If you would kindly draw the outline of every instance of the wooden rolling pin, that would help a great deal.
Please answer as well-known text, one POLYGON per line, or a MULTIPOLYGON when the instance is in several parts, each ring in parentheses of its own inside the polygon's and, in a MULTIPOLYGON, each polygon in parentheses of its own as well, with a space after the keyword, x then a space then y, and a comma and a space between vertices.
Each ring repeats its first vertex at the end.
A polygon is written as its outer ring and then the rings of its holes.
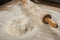
POLYGON ((58 24, 51 19, 51 15, 49 14, 48 14, 44 16, 43 21, 45 24, 50 24, 52 27, 57 28, 58 28, 58 24))

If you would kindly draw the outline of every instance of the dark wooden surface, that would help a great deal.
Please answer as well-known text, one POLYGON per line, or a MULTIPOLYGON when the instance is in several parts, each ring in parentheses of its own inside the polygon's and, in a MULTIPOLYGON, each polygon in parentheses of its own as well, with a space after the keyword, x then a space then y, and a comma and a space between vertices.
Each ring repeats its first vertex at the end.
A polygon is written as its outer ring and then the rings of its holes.
POLYGON ((49 2, 43 1, 38 2, 40 3, 36 3, 43 6, 41 7, 45 7, 43 8, 49 9, 55 11, 60 12, 60 4, 58 3, 49 2))

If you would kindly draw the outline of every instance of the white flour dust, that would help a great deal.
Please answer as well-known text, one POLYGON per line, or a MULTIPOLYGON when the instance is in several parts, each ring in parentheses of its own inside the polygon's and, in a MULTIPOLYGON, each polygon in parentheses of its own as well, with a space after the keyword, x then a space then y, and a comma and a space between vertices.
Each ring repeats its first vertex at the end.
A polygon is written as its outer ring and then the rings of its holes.
MULTIPOLYGON (((60 35, 60 21, 59 20, 60 15, 56 12, 55 14, 54 12, 51 13, 51 12, 47 11, 48 13, 52 15, 52 19, 55 21, 59 24, 59 27, 57 29, 51 27, 50 25, 46 25, 42 23, 40 19, 42 18, 39 18, 39 17, 35 18, 35 16, 31 16, 29 17, 27 15, 23 10, 21 10, 21 6, 20 3, 15 1, 16 3, 15 4, 12 3, 12 4, 10 4, 8 6, 6 5, 6 7, 4 7, 5 9, 4 10, 0 10, 0 40, 60 40, 60 37, 58 35, 60 35), (37 25, 37 23, 34 22, 34 20, 32 21, 32 19, 31 19, 33 17, 34 19, 37 19, 35 21, 38 20, 38 22, 40 23, 40 25, 37 25), (57 15, 55 16, 55 15, 57 15), (5 10, 6 9, 6 10, 5 10), (31 17, 31 18, 30 18, 31 17), (58 17, 58 18, 57 18, 58 17), (40 20, 40 21, 39 20, 40 20)), ((3 7, 1 9, 2 9, 3 7)), ((41 13, 40 13, 41 14, 41 13)), ((37 14, 36 14, 37 15, 37 14)))

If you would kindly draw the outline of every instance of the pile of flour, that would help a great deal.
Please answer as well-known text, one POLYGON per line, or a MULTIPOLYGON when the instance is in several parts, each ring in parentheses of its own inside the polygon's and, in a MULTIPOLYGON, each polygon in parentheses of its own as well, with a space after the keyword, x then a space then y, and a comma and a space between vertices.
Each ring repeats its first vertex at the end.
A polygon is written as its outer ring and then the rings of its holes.
MULTIPOLYGON (((31 20, 28 16, 26 16, 25 12, 22 11, 20 5, 21 4, 17 2, 16 4, 11 4, 7 6, 6 4, 6 7, 3 7, 0 9, 5 8, 4 10, 0 10, 0 40, 59 40, 59 36, 58 36, 60 32, 60 27, 59 29, 60 26, 56 29, 52 28, 51 27, 51 26, 43 24, 40 25, 40 26, 36 24, 32 21, 31 20)), ((52 13, 52 14, 49 12, 52 16, 53 14, 52 18, 53 17, 53 20, 57 21, 54 19, 56 19, 57 16, 59 18, 57 20, 58 24, 60 25, 60 21, 58 21, 60 16, 58 15, 60 14, 57 14, 52 13), (56 17, 54 17, 55 15, 56 15, 56 17)), ((42 23, 41 21, 40 23, 42 23)))

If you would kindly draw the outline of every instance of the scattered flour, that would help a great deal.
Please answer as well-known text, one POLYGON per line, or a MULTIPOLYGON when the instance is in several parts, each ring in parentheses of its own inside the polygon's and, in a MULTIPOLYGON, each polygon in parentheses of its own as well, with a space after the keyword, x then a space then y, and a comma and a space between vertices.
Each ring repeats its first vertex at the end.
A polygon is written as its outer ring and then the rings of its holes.
MULTIPOLYGON (((31 16, 29 18, 26 13, 21 10, 21 6, 18 1, 18 3, 14 4, 13 5, 11 4, 7 6, 8 9, 6 9, 6 6, 4 10, 0 10, 0 40, 60 40, 60 37, 58 35, 60 33, 60 28, 56 29, 51 28, 51 26, 43 24, 41 21, 39 21, 38 19, 41 19, 38 17, 36 18, 36 20, 38 20, 40 24, 40 25, 37 25, 34 21, 32 21, 32 19, 30 18, 31 16), (6 9, 6 10, 5 9, 6 9), (55 32, 54 32, 55 31, 55 32)), ((56 14, 53 13, 52 14, 49 12, 51 15, 56 15, 56 14)), ((52 16, 53 17, 53 21, 56 17, 52 16)), ((58 21, 58 24, 60 25, 60 23, 59 23, 60 21, 58 21)), ((58 16, 58 14, 57 14, 57 17, 60 17, 60 16, 58 16)), ((34 16, 32 16, 35 19, 34 16)), ((60 19, 58 18, 58 20, 60 19)), ((36 14, 36 15, 38 15, 36 14)), ((55 20, 57 22, 57 21, 55 20)), ((60 27, 60 26, 59 26, 60 27)))

